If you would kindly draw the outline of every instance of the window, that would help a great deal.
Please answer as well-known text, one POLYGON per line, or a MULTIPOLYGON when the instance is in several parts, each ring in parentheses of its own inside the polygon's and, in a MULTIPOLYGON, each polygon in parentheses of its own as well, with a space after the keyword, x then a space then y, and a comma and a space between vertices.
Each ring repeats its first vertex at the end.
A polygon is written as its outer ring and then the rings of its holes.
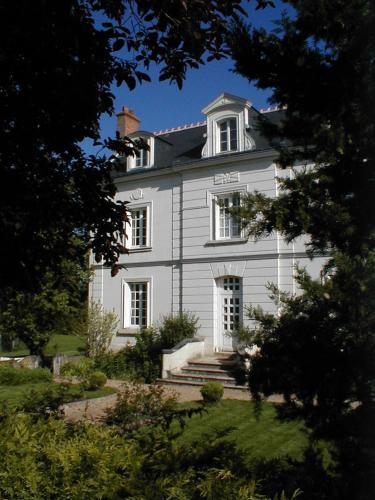
POLYGON ((148 282, 137 282, 135 283, 128 283, 129 288, 130 292, 130 327, 146 327, 148 323, 148 282))
POLYGON ((149 246, 148 227, 148 211, 147 207, 141 207, 139 208, 135 208, 130 210, 131 220, 131 248, 140 248, 149 246))
POLYGON ((236 118, 231 118, 221 122, 218 124, 219 128, 219 136, 220 152, 224 152, 235 151, 238 149, 237 128, 237 122, 236 118))
POLYGON ((128 170, 143 168, 148 168, 154 166, 154 145, 155 141, 153 135, 146 132, 142 132, 140 136, 136 134, 138 133, 130 134, 131 139, 135 141, 142 140, 148 147, 148 149, 139 149, 135 152, 134 156, 130 155, 127 159, 127 164, 128 170))
POLYGON ((123 281, 123 328, 131 330, 137 330, 149 326, 151 322, 151 305, 150 301, 151 293, 151 279, 145 278, 135 278, 128 281, 123 281))
POLYGON ((141 167, 145 167, 149 165, 149 151, 144 149, 139 149, 135 156, 135 167, 137 168, 141 167))
POLYGON ((224 239, 241 238, 241 228, 240 221, 237 217, 233 217, 227 210, 231 208, 235 208, 240 206, 240 194, 224 194, 216 197, 215 215, 216 223, 215 233, 216 239, 224 239))

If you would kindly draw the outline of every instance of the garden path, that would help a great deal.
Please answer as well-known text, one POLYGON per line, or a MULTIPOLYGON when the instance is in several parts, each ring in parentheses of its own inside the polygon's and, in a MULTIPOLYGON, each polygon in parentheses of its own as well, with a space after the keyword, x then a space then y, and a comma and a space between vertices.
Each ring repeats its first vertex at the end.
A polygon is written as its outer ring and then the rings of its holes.
MULTIPOLYGON (((112 408, 116 403, 117 397, 116 393, 105 397, 75 402, 64 405, 65 418, 70 421, 76 421, 84 419, 98 422, 103 418, 108 408, 112 408)), ((167 392, 175 394, 179 402, 196 401, 202 400, 200 392, 200 387, 192 386, 183 386, 176 388, 173 386, 163 385, 167 392)), ((249 392, 241 390, 225 389, 223 398, 228 399, 251 400, 249 392)), ((120 391, 124 382, 120 380, 108 380, 106 385, 114 388, 120 391)), ((282 402, 282 398, 276 395, 268 399, 268 401, 277 403, 282 402)))

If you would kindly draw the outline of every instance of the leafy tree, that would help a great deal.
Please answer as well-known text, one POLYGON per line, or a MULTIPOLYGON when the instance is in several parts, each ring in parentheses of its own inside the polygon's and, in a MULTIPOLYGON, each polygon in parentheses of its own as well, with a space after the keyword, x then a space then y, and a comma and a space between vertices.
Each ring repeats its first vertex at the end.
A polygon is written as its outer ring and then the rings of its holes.
MULTIPOLYGON (((31 354, 43 354, 43 350, 52 334, 70 334, 79 333, 85 320, 86 312, 86 302, 87 288, 91 273, 87 268, 86 259, 77 257, 73 259, 65 258, 61 260, 59 267, 53 271, 47 271, 39 277, 39 281, 33 290, 24 290, 13 287, 5 287, 0 290, 0 333, 3 344, 12 344, 12 340, 18 339, 24 342, 30 350, 31 354)), ((82 241, 75 237, 71 243, 72 247, 82 247, 82 241)))
MULTIPOLYGON (((124 234, 125 204, 114 201, 115 189, 111 176, 112 163, 104 157, 85 156, 80 143, 84 138, 99 139, 99 117, 104 112, 113 113, 113 95, 110 88, 114 79, 118 85, 125 84, 131 89, 150 78, 146 72, 153 63, 160 65, 160 79, 169 79, 181 86, 188 68, 195 68, 202 64, 206 53, 215 59, 223 56, 223 44, 227 24, 240 10, 240 0, 222 0, 218 2, 184 1, 169 2, 143 1, 70 0, 56 3, 43 0, 14 2, 7 0, 0 5, 1 30, 0 95, 1 118, 0 125, 0 164, 2 175, 0 191, 0 238, 3 243, 0 253, 4 265, 0 271, 0 283, 23 289, 34 289, 44 271, 58 270, 61 259, 78 250, 71 245, 71 237, 79 227, 87 247, 92 248, 98 261, 114 267, 118 256, 126 250, 119 242, 124 234)), ((109 141, 104 143, 129 155, 129 142, 109 141)))
MULTIPOLYGON (((137 84, 150 79, 147 72, 151 64, 159 64, 161 81, 167 79, 181 86, 188 68, 196 68, 207 58, 221 58, 224 54, 224 40, 228 24, 240 11, 240 0, 159 2, 154 0, 69 0, 62 2, 4 0, 0 6, 0 145, 0 166, 1 172, 0 195, 0 257, 3 264, 0 270, 0 302, 3 308, 11 308, 16 314, 14 327, 34 353, 42 348, 65 300, 52 285, 63 278, 65 264, 76 265, 90 248, 98 261, 112 267, 113 275, 118 271, 117 258, 127 250, 122 244, 126 218, 126 203, 115 201, 115 188, 111 175, 113 163, 103 156, 85 156, 81 143, 84 138, 99 141, 99 119, 102 113, 113 113, 112 83, 126 84, 131 91, 137 84), (73 236, 81 236, 84 245, 75 245, 73 236), (46 293, 47 282, 51 282, 51 293, 46 293), (32 311, 38 311, 32 318, 32 311)), ((103 145, 126 155, 131 153, 131 140, 104 140, 103 145)))
POLYGON ((297 275, 302 295, 290 297, 273 288, 272 293, 281 309, 277 319, 251 307, 249 316, 258 321, 258 326, 250 332, 250 340, 261 346, 261 353, 254 358, 250 375, 250 388, 255 397, 277 391, 284 394, 290 409, 304 416, 317 437, 323 435, 334 440, 338 447, 342 476, 341 498, 370 498, 374 489, 374 437, 368 424, 374 416, 375 359, 374 273, 375 213, 372 206, 375 189, 374 151, 375 67, 375 7, 372 1, 347 0, 285 1, 289 9, 278 21, 273 33, 239 24, 234 27, 230 41, 237 71, 257 83, 259 88, 273 88, 272 102, 287 109, 279 126, 263 118, 258 125, 279 152, 279 165, 291 172, 279 179, 280 195, 272 200, 261 193, 248 194, 239 213, 249 234, 258 238, 277 230, 288 241, 307 234, 307 247, 312 256, 324 253, 329 256, 322 283, 312 280, 302 269, 297 275), (294 168, 304 164, 307 168, 294 168))

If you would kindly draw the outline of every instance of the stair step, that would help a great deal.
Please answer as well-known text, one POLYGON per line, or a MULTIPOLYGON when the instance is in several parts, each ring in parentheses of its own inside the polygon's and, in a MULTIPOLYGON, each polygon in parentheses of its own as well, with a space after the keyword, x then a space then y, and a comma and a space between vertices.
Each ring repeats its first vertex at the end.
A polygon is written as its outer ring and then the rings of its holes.
POLYGON ((188 365, 190 366, 186 366, 181 369, 181 373, 183 373, 190 374, 188 373, 197 374, 220 375, 230 375, 230 371, 222 368, 206 368, 194 365, 188 365))
POLYGON ((188 366, 193 367, 195 367, 199 369, 216 369, 214 368, 230 369, 234 367, 236 363, 230 362, 221 362, 217 361, 216 363, 215 361, 209 362, 205 361, 191 360, 193 361, 188 361, 188 366))
POLYGON ((177 379, 197 381, 205 383, 205 382, 209 381, 213 381, 225 383, 234 384, 234 386, 236 382, 234 378, 226 376, 214 375, 197 375, 193 374, 175 373, 171 373, 170 377, 172 380, 177 379))
MULTIPOLYGON (((203 383, 201 382, 189 380, 172 379, 168 378, 169 379, 158 379, 156 380, 157 384, 161 385, 190 386, 198 387, 202 387, 203 383)), ((223 384, 224 389, 231 389, 241 391, 246 391, 248 390, 246 386, 229 384, 225 383, 226 384, 223 384)))

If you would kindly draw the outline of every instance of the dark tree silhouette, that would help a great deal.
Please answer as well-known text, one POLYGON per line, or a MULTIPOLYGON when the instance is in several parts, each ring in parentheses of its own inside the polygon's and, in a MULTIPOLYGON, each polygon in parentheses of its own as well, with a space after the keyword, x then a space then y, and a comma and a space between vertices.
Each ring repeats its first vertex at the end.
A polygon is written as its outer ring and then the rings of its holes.
POLYGON ((272 103, 287 107, 283 121, 278 126, 263 120, 258 124, 280 152, 279 163, 283 168, 310 164, 309 168, 295 169, 287 179, 279 179, 280 195, 273 200, 259 193, 246 195, 239 213, 250 236, 261 237, 278 230, 289 242, 302 235, 308 236, 308 249, 312 255, 325 253, 329 258, 321 281, 314 281, 302 270, 297 274, 302 293, 295 297, 286 295, 275 289, 270 290, 281 309, 276 318, 251 307, 248 316, 256 320, 257 328, 243 332, 248 342, 256 342, 262 350, 254 359, 250 375, 250 389, 255 397, 276 392, 284 394, 290 410, 305 418, 317 437, 332 439, 337 447, 342 476, 339 498, 372 499, 374 488, 374 436, 370 422, 374 417, 375 375, 375 170, 374 166, 375 98, 375 4, 371 1, 347 0, 285 1, 291 9, 279 19, 275 32, 253 29, 240 23, 233 30, 231 44, 237 72, 257 82, 258 87, 273 89, 272 103))

